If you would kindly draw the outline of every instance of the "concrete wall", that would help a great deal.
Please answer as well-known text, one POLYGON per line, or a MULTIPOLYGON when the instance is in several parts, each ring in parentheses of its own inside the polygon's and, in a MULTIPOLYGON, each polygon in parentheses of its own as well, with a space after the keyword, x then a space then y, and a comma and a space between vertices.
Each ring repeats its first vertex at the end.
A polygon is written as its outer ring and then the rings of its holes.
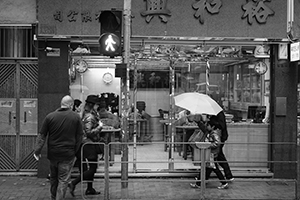
POLYGON ((1 12, 0 13, 0 24, 28 24, 37 23, 36 2, 36 0, 1 0, 0 3, 1 12))
MULTIPOLYGON (((274 58, 271 64, 271 89, 270 93, 271 97, 270 110, 271 125, 270 142, 285 143, 292 143, 295 145, 287 144, 275 144, 270 147, 270 160, 275 161, 295 161, 297 152, 296 149, 297 125, 297 99, 298 67, 297 62, 292 63, 287 60, 278 60, 278 45, 273 45, 272 48, 271 53, 274 58), (286 100, 286 103, 282 102, 282 99, 286 100)), ((278 178, 296 178, 296 164, 284 163, 276 163, 270 165, 274 173, 274 176, 278 178)))
MULTIPOLYGON (((68 60, 68 48, 69 42, 54 42, 40 41, 39 46, 40 52, 39 50, 38 89, 38 130, 40 130, 43 121, 46 115, 60 107, 60 102, 62 97, 69 94, 69 83, 68 60), (44 50, 46 46, 60 49, 60 56, 55 57, 47 56, 47 52, 44 50)), ((47 147, 45 147, 42 152, 42 156, 38 164, 38 177, 46 177, 49 172, 49 162, 47 159, 47 147)))

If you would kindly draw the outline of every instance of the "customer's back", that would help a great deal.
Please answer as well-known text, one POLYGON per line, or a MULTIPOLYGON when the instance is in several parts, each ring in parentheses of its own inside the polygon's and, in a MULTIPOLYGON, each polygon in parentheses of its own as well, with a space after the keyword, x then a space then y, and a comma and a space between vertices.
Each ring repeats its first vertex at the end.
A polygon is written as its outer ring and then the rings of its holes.
POLYGON ((41 130, 41 134, 48 134, 48 160, 55 160, 60 161, 70 159, 75 156, 76 147, 81 143, 80 137, 82 137, 82 128, 81 121, 79 115, 72 111, 70 106, 71 106, 69 96, 62 99, 61 108, 60 108, 53 112, 49 113, 46 117, 41 130))

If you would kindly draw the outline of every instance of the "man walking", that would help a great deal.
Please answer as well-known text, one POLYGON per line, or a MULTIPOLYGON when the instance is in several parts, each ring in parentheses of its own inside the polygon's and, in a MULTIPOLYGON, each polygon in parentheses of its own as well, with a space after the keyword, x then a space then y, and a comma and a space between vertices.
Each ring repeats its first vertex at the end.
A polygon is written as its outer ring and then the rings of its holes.
POLYGON ((226 122, 226 118, 224 112, 225 111, 220 111, 222 112, 218 113, 217 117, 219 121, 219 123, 221 127, 221 142, 220 149, 219 153, 217 157, 217 161, 222 161, 218 163, 224 169, 224 173, 227 180, 232 181, 234 180, 230 167, 224 154, 223 149, 225 141, 228 139, 228 134, 226 122))
POLYGON ((60 200, 64 198, 69 180, 71 175, 71 171, 73 166, 76 159, 75 154, 80 147, 82 140, 83 130, 81 122, 80 116, 72 110, 74 102, 73 98, 68 95, 62 98, 61 103, 61 107, 55 111, 48 114, 44 120, 40 131, 37 138, 37 142, 34 154, 34 157, 38 160, 40 156, 43 147, 47 138, 47 142, 48 148, 47 157, 50 161, 50 184, 51 200, 60 200))

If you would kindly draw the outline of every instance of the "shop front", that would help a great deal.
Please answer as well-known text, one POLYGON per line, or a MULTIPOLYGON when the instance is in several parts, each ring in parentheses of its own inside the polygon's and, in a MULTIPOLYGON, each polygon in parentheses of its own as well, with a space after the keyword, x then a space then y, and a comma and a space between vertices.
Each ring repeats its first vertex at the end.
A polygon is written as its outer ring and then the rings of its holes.
MULTIPOLYGON (((39 125, 46 114, 59 105, 60 98, 67 93, 83 102, 89 94, 93 94, 116 97, 116 109, 108 108, 121 119, 132 120, 138 124, 137 134, 133 134, 130 125, 126 133, 132 145, 128 145, 129 151, 129 172, 175 172, 179 170, 193 170, 199 167, 192 162, 197 159, 191 148, 183 148, 175 142, 184 142, 184 132, 173 123, 182 109, 174 105, 174 97, 185 92, 196 92, 208 94, 220 105, 226 114, 229 133, 228 144, 225 145, 225 153, 234 170, 261 170, 272 173, 277 176, 295 177, 296 164, 271 163, 274 161, 295 160, 295 146, 269 145, 273 142, 296 142, 297 111, 291 107, 297 103, 297 64, 289 62, 288 46, 290 42, 286 35, 288 5, 279 0, 267 1, 192 1, 143 1, 133 0, 129 6, 120 1, 87 1, 63 2, 56 0, 39 2, 38 9, 39 26, 38 31, 39 48, 44 50, 39 52, 39 125), (119 76, 117 67, 124 62, 124 57, 120 56, 113 57, 100 55, 99 46, 100 27, 99 16, 102 10, 131 10, 130 49, 123 49, 130 52, 128 79, 126 81, 126 73, 119 76), (121 104, 127 97, 129 104, 138 110, 130 119, 130 113, 122 110, 121 104), (161 159, 161 163, 143 164, 138 161, 161 159), (124 91, 124 82, 129 91, 124 91), (288 152, 291 156, 286 157, 284 152, 288 152), (135 117, 139 112, 141 117, 135 117)), ((39 163, 39 173, 41 177, 47 173, 42 164, 47 161, 42 159, 39 163)), ((120 171, 120 165, 116 161, 110 170, 116 172, 120 171)), ((115 133, 115 141, 122 141, 123 134, 115 133)), ((123 153, 116 153, 114 159, 121 162, 123 153)), ((127 33, 123 31, 124 40, 127 33)))

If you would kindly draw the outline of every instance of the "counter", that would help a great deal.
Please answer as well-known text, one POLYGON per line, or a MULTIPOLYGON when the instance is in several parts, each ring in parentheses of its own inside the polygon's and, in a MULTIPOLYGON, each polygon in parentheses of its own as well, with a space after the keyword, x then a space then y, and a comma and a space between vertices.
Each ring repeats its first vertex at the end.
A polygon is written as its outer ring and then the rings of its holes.
POLYGON ((263 168, 268 167, 268 163, 263 163, 268 161, 268 141, 269 125, 262 123, 250 123, 242 122, 240 123, 228 123, 227 126, 229 136, 224 147, 224 153, 228 161, 238 161, 235 163, 230 163, 230 166, 239 167, 259 167, 263 168), (249 161, 249 163, 242 163, 242 161, 249 161), (259 161, 262 163, 255 163, 255 161, 259 161))
MULTIPOLYGON (((228 161, 232 161, 229 166, 235 167, 239 167, 268 168, 268 148, 269 128, 269 124, 260 123, 256 123, 242 122, 240 123, 227 123, 227 127, 229 136, 227 140, 223 149, 225 155, 228 161)), ((197 129, 197 127, 189 126, 176 126, 176 130, 183 129, 183 136, 181 142, 188 140, 183 138, 185 138, 187 129, 197 129)), ((165 142, 167 142, 169 137, 168 130, 169 120, 160 120, 164 125, 165 142)), ((187 159, 187 150, 186 145, 182 145, 183 149, 183 155, 184 159, 187 159)), ((194 161, 200 160, 199 159, 196 154, 196 157, 194 157, 194 161)), ((178 150, 181 155, 182 147, 178 150)), ((165 152, 167 149, 167 144, 165 144, 165 152)), ((177 132, 178 135, 182 134, 182 132, 177 132)))

